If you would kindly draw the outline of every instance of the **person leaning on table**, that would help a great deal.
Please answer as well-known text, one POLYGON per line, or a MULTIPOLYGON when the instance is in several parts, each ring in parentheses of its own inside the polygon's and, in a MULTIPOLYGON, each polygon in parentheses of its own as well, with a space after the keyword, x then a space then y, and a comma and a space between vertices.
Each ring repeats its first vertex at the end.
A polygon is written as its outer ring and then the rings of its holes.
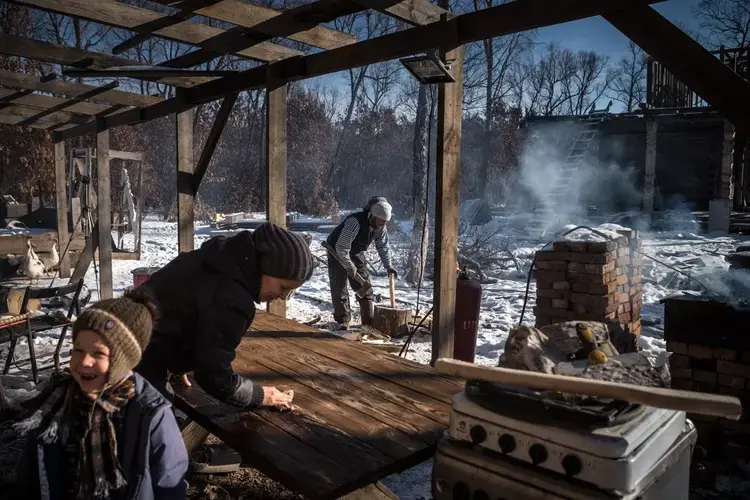
POLYGON ((313 258, 307 242, 300 236, 270 223, 264 223, 253 232, 243 231, 231 237, 218 236, 204 243, 200 249, 182 254, 151 276, 142 286, 149 289, 160 307, 160 316, 142 360, 135 370, 166 395, 170 396, 169 372, 176 374, 193 371, 197 382, 208 394, 222 402, 241 408, 274 407, 289 407, 293 398, 293 391, 281 391, 274 387, 263 387, 234 372, 231 365, 240 342, 255 317, 256 304, 290 297, 292 292, 312 276, 313 258))

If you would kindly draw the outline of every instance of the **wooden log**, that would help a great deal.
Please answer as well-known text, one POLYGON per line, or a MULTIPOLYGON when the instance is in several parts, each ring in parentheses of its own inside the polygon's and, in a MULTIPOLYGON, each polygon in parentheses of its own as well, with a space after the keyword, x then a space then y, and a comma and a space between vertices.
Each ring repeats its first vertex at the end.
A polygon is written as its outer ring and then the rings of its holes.
POLYGON ((442 358, 435 363, 435 368, 438 373, 462 378, 517 385, 542 390, 548 390, 578 394, 596 397, 610 398, 654 407, 727 418, 737 420, 742 416, 742 406, 740 400, 735 397, 699 392, 650 387, 574 377, 496 367, 486 367, 455 360, 442 358))
POLYGON ((210 433, 210 432, 192 420, 180 431, 189 456, 190 455, 204 444, 210 433))
POLYGON ((96 134, 97 146, 97 203, 99 250, 99 268, 100 286, 99 291, 100 299, 108 299, 113 297, 112 247, 111 241, 110 168, 110 162, 109 149, 110 139, 108 130, 101 130, 96 134))
MULTIPOLYGON (((6 235, 0 237, 0 255, 17 254, 24 253, 27 249, 27 234, 18 234, 14 235, 6 235)), ((51 251, 53 243, 57 237, 57 231, 49 231, 49 232, 33 234, 31 239, 35 252, 40 253, 47 253, 51 251)), ((70 244, 69 251, 80 251, 85 247, 85 242, 83 236, 76 236, 70 244)), ((64 247, 58 244, 58 249, 61 253, 64 247)))
POLYGON ((58 242, 59 246, 58 251, 60 256, 59 271, 60 278, 69 278, 71 273, 70 264, 70 259, 67 253, 63 253, 68 247, 69 232, 68 221, 67 190, 65 142, 58 142, 54 144, 54 154, 56 199, 58 242))
POLYGON ((411 321, 412 315, 411 309, 376 305, 374 309, 373 327, 377 330, 389 336, 396 336, 400 326, 407 324, 411 321))
POLYGON ((193 131, 194 114, 192 109, 176 115, 177 147, 177 201, 178 223, 178 252, 182 253, 194 250, 194 200, 195 196, 193 175, 194 171, 193 140, 194 140, 193 131))

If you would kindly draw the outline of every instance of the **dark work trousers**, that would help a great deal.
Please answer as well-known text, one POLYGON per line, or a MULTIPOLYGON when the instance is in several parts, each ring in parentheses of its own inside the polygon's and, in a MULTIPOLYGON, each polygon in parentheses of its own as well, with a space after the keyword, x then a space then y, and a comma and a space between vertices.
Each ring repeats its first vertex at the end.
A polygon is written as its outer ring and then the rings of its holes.
MULTIPOLYGON (((327 263, 332 300, 334 311, 334 319, 338 324, 347 323, 351 320, 351 313, 349 295, 347 287, 347 280, 355 294, 361 287, 360 283, 348 277, 347 273, 344 267, 328 251, 327 256, 327 263)), ((363 299, 358 299, 363 325, 372 325, 372 319, 374 306, 372 290, 363 299)), ((364 279, 368 279, 369 275, 366 265, 366 261, 356 256, 351 256, 352 260, 356 267, 358 272, 364 279)))
POLYGON ((168 359, 158 345, 152 344, 144 351, 143 356, 140 362, 134 370, 142 376, 156 389, 166 398, 171 402, 174 400, 174 392, 169 379, 169 373, 164 360, 168 359))

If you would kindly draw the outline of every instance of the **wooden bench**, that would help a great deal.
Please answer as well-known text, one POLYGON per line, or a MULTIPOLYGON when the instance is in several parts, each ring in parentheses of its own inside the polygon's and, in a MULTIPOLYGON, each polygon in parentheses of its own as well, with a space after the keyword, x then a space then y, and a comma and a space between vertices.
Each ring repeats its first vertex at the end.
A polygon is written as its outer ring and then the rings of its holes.
POLYGON ((251 329, 237 350, 234 369, 257 383, 295 390, 295 410, 284 412, 269 410, 244 412, 217 402, 194 384, 190 389, 177 384, 175 405, 194 421, 237 451, 245 464, 253 467, 289 488, 315 500, 374 498, 393 498, 378 481, 386 476, 403 471, 431 458, 442 433, 448 426, 452 395, 462 389, 462 382, 438 375, 429 367, 405 360, 372 348, 341 339, 325 332, 259 311, 251 329))

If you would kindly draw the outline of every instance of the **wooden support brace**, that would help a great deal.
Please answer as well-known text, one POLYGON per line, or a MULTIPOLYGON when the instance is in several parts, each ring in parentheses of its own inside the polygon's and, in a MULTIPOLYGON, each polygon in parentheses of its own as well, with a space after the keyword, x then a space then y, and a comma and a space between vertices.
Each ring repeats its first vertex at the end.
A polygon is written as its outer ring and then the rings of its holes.
POLYGON ((69 234, 68 217, 68 196, 67 189, 68 185, 66 175, 67 159, 65 153, 65 142, 56 142, 54 146, 55 175, 58 245, 58 251, 60 256, 59 271, 60 278, 66 278, 70 277, 70 260, 69 253, 62 254, 68 247, 69 234))
MULTIPOLYGON (((266 108, 267 117, 266 122, 266 156, 267 204, 267 220, 281 227, 286 227, 287 152, 286 122, 287 118, 286 110, 287 86, 285 82, 270 75, 268 79, 274 82, 268 88, 266 96, 267 101, 266 108)), ((286 317, 286 302, 282 300, 276 300, 268 304, 268 312, 282 317, 286 317)))
POLYGON ((100 299, 113 298, 112 250, 111 235, 111 211, 109 149, 109 130, 104 130, 97 133, 97 213, 98 225, 99 253, 100 299))
POLYGON ((442 54, 444 60, 453 60, 450 70, 456 82, 439 85, 438 96, 437 152, 436 209, 435 260, 435 282, 433 300, 434 307, 432 333, 432 362, 441 357, 452 358, 454 354, 454 326, 455 312, 456 274, 458 255, 458 230, 459 208, 460 168, 463 85, 463 45, 455 50, 442 54))
POLYGON ((194 115, 192 109, 176 114, 177 156, 177 183, 178 249, 180 253, 192 251, 194 247, 194 187, 193 125, 194 115))
POLYGON ((195 169, 193 176, 193 193, 197 194, 201 183, 204 177, 213 154, 217 146, 221 136, 238 96, 238 94, 233 94, 224 98, 224 99, 215 119, 214 123, 204 145, 201 155, 195 169))

